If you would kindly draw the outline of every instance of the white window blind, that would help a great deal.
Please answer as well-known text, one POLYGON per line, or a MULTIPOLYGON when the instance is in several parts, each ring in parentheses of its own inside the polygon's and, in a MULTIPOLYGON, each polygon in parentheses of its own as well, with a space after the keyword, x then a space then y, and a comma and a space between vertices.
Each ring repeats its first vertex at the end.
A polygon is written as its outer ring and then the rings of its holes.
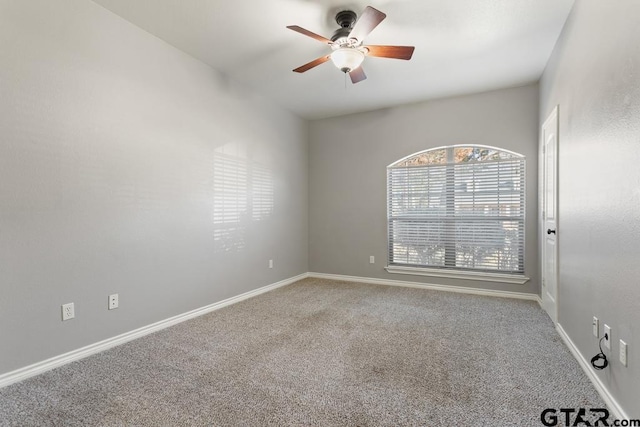
POLYGON ((466 270, 489 272, 524 273, 525 160, 522 156, 490 147, 470 146, 459 147, 455 146, 430 150, 400 161, 388 168, 388 209, 389 265, 466 270))

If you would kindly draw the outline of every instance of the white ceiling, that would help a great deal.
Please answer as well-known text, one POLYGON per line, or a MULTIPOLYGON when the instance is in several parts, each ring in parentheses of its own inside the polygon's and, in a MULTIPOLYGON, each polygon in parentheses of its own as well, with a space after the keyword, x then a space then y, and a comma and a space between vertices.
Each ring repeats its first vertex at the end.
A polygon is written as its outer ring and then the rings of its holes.
POLYGON ((109 10, 224 73, 237 82, 251 87, 301 117, 312 119, 388 107, 395 105, 520 85, 536 81, 540 76, 575 0, 233 0, 93 0, 109 10), (292 69, 331 52, 327 45, 287 29, 286 25, 298 25, 329 38, 338 26, 333 19, 337 10, 350 9, 359 14, 368 4, 386 13, 388 17, 365 39, 365 44, 412 45, 417 48, 411 61, 368 57, 363 64, 368 79, 353 86, 348 80, 345 90, 344 75, 329 62, 301 74, 293 73, 292 69))

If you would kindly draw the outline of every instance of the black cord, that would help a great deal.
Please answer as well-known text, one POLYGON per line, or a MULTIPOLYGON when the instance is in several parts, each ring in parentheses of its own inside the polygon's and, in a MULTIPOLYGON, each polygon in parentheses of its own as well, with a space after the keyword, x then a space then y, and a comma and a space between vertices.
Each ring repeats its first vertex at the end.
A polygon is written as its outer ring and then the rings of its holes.
POLYGON ((600 353, 596 355, 591 359, 591 363, 594 368, 598 370, 601 370, 607 367, 609 363, 606 356, 603 352, 602 347, 602 340, 604 339, 608 339, 608 334, 605 334, 599 341, 599 345, 600 353), (602 360, 602 362, 598 361, 602 360))

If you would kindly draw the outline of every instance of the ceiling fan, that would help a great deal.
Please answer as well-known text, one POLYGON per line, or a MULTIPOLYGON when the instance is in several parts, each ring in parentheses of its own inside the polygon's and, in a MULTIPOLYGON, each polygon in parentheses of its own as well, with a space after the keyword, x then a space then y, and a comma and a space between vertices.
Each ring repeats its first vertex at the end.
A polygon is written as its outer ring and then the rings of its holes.
POLYGON ((303 73, 331 59, 335 66, 343 72, 348 73, 353 84, 367 79, 361 65, 366 56, 410 60, 414 50, 414 46, 363 45, 364 38, 386 18, 386 14, 368 5, 358 20, 356 13, 350 10, 345 10, 337 13, 335 19, 340 26, 329 39, 295 25, 287 26, 287 28, 327 44, 331 47, 332 53, 318 58, 293 70, 294 72, 303 73))

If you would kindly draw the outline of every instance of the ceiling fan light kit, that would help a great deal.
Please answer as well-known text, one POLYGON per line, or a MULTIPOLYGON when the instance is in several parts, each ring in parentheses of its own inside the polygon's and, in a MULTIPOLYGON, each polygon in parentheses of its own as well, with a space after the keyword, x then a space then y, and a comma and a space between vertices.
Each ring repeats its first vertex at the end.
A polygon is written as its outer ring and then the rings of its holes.
POLYGON ((349 74, 354 84, 367 78, 361 66, 366 56, 383 57, 388 58, 410 60, 414 50, 414 46, 363 46, 363 39, 386 18, 385 14, 369 6, 368 5, 358 20, 355 12, 348 10, 337 12, 336 21, 340 26, 329 39, 297 26, 288 26, 287 28, 327 44, 332 48, 332 53, 314 60, 293 70, 294 72, 303 73, 331 59, 334 65, 343 72, 349 74))
POLYGON ((357 68, 361 65, 364 59, 365 55, 362 51, 356 48, 348 47, 339 47, 331 53, 331 59, 335 66, 344 73, 348 73, 357 68))

